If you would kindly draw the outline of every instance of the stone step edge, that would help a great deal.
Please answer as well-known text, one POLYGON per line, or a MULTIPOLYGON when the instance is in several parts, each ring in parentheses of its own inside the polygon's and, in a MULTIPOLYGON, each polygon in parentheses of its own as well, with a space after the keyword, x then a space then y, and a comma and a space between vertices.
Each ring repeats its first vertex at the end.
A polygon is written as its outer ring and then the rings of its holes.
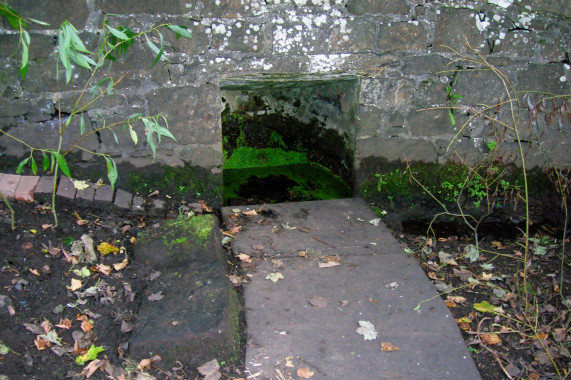
MULTIPOLYGON (((96 206, 101 208, 111 206, 117 211, 156 217, 166 217, 165 200, 155 199, 146 201, 142 196, 132 194, 124 190, 114 188, 109 185, 99 185, 86 181, 82 182, 81 190, 76 188, 72 180, 65 176, 61 176, 58 181, 56 191, 56 197, 62 201, 76 204, 80 207, 96 206)), ((32 202, 36 200, 41 201, 51 201, 53 188, 53 176, 38 176, 7 174, 0 173, 0 192, 10 201, 19 201, 32 202)))

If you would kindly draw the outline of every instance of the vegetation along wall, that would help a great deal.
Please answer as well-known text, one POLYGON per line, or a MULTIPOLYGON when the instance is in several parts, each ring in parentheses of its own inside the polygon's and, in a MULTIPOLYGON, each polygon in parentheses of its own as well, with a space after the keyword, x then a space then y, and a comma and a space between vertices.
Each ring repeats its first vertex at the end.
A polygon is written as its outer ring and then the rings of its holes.
MULTIPOLYGON (((529 167, 570 163, 571 132, 567 99, 555 96, 570 93, 571 3, 567 0, 432 0, 120 0, 7 0, 7 4, 22 15, 49 23, 27 25, 31 40, 28 73, 22 80, 19 71, 18 34, 3 17, 0 26, 0 126, 5 132, 30 143, 56 148, 60 115, 65 122, 82 87, 91 79, 88 69, 77 70, 67 84, 58 53, 58 26, 65 20, 72 22, 89 51, 97 52, 101 42, 104 19, 114 28, 124 25, 136 33, 164 23, 187 26, 193 38, 179 38, 169 29, 162 31, 165 58, 153 65, 156 54, 142 35, 129 50, 92 80, 92 84, 108 75, 118 81, 112 94, 86 106, 82 121, 88 132, 128 118, 135 113, 151 116, 162 112, 176 141, 164 136, 154 155, 145 142, 145 125, 139 122, 132 125, 139 137, 136 145, 120 125, 114 134, 104 129, 85 138, 67 158, 75 171, 91 177, 106 161, 96 157, 98 153, 109 154, 117 164, 124 182, 137 167, 152 173, 152 168, 183 167, 211 183, 220 183, 224 161, 222 121, 224 112, 254 117, 275 114, 283 118, 294 118, 326 140, 329 131, 337 136, 317 147, 339 161, 332 169, 356 190, 384 162, 389 163, 405 159, 440 164, 454 158, 472 160, 489 149, 491 141, 501 141, 502 153, 519 155, 517 142, 518 135, 529 167), (508 127, 517 122, 518 134, 508 127)), ((0 148, 4 158, 28 156, 29 149, 2 134, 0 148)), ((79 117, 65 136, 63 150, 71 146, 81 132, 79 117)), ((278 129, 273 141, 279 146, 289 131, 278 129)), ((157 32, 146 35, 158 47, 161 42, 157 32)))

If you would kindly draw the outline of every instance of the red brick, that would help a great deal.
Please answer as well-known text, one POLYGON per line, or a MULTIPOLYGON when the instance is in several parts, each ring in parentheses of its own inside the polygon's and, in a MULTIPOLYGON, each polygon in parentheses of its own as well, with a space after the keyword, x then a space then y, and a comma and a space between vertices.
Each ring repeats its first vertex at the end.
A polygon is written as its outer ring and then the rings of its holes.
POLYGON ((34 201, 34 192, 36 188, 39 181, 40 177, 36 176, 22 176, 15 193, 15 200, 24 201, 34 201))
POLYGON ((0 184, 0 192, 5 195, 8 200, 13 200, 16 192, 16 190, 22 176, 10 174, 4 174, 1 179, 0 184))

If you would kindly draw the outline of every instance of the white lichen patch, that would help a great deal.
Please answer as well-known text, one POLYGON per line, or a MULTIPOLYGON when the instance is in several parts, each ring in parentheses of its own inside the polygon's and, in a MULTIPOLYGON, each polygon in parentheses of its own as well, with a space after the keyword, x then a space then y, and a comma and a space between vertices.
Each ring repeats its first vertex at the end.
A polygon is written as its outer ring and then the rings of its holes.
POLYGON ((309 57, 309 72, 329 72, 333 71, 340 70, 345 62, 346 57, 350 55, 346 54, 332 54, 328 55, 324 54, 317 54, 309 57))
POLYGON ((513 4, 513 0, 488 0, 488 3, 496 5, 505 9, 506 8, 507 8, 513 4))
POLYGON ((481 32, 483 32, 490 26, 490 22, 483 13, 479 13, 475 15, 476 25, 477 29, 481 32))

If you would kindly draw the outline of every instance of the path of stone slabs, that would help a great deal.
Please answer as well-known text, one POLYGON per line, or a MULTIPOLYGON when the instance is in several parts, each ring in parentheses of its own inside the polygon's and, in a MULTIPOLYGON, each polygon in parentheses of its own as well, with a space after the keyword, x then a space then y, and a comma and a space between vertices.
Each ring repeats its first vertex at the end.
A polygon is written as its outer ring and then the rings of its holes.
POLYGON ((341 379, 480 379, 479 375, 453 318, 439 296, 423 304, 419 310, 414 310, 419 303, 436 295, 435 290, 415 260, 409 257, 384 225, 361 198, 337 200, 223 208, 223 215, 227 228, 238 232, 232 243, 233 252, 246 262, 248 284, 244 285, 247 329, 246 373, 254 379, 288 379, 292 378, 341 379))

